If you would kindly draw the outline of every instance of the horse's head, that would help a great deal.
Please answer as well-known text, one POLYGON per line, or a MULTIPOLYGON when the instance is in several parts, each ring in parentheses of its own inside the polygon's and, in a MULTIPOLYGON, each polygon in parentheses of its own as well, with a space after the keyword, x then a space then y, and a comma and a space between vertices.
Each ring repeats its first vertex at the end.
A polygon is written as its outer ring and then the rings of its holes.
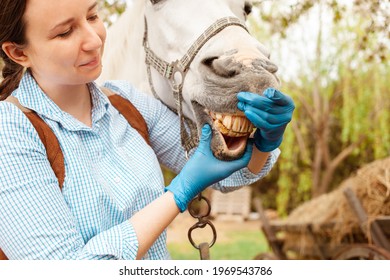
POLYGON ((172 83, 178 83, 182 82, 183 112, 185 116, 195 121, 199 132, 204 123, 209 123, 213 129, 212 148, 214 155, 221 159, 228 160, 234 159, 242 155, 245 149, 247 140, 253 129, 252 125, 237 108, 237 93, 241 91, 249 91, 261 94, 267 87, 279 87, 279 82, 276 76, 277 66, 270 61, 269 54, 265 47, 249 34, 238 22, 244 22, 251 9, 251 1, 237 0, 148 0, 143 8, 147 24, 147 46, 160 60, 171 63, 178 60, 182 60, 194 43, 202 34, 209 38, 202 41, 194 56, 183 60, 189 61, 188 67, 182 77, 173 77, 170 81, 152 68, 151 73, 151 80, 157 94, 162 101, 172 108, 176 108, 176 103, 172 93, 172 83), (220 27, 213 25, 219 20, 224 18, 234 18, 237 22, 220 27), (203 34, 211 27, 213 34, 203 34))

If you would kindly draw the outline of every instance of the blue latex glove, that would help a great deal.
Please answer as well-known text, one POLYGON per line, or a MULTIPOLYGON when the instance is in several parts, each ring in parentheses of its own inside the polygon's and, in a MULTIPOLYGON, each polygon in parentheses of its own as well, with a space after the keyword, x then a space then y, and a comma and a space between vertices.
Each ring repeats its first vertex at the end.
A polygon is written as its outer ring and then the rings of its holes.
POLYGON ((224 179, 236 171, 247 166, 250 160, 252 152, 252 145, 248 143, 245 154, 239 159, 232 161, 222 161, 214 157, 210 147, 212 132, 210 126, 207 124, 203 126, 199 144, 194 154, 185 165, 181 171, 172 181, 170 185, 165 188, 165 191, 170 191, 174 194, 174 198, 177 205, 181 212, 185 211, 190 201, 207 187, 224 179))
POLYGON ((244 112, 246 116, 253 124, 257 128, 254 135, 254 144, 261 152, 269 152, 279 147, 282 141, 284 132, 287 125, 291 120, 295 106, 293 100, 288 96, 273 88, 269 88, 264 91, 263 96, 249 92, 240 92, 237 96, 239 101, 237 107, 244 112))

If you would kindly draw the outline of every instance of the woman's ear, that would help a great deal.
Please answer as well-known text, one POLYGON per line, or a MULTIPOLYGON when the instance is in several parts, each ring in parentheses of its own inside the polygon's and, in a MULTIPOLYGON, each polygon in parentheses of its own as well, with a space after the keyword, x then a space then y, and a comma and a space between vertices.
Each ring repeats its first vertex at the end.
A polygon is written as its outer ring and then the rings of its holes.
POLYGON ((25 53, 24 49, 16 44, 12 42, 4 42, 2 45, 2 49, 9 58, 16 63, 22 66, 27 68, 30 67, 30 63, 28 57, 25 53))

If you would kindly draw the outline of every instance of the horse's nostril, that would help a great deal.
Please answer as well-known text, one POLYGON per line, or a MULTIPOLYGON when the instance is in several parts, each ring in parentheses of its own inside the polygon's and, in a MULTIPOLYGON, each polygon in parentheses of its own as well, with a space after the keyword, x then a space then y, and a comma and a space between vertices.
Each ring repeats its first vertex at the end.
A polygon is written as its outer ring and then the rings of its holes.
POLYGON ((208 67, 210 67, 211 69, 213 61, 216 59, 218 59, 218 57, 214 56, 216 57, 210 57, 203 60, 202 63, 208 67))
POLYGON ((262 68, 269 72, 273 74, 277 72, 278 70, 278 66, 269 60, 259 59, 252 61, 252 64, 255 68, 260 69, 262 68))
POLYGON ((278 70, 278 69, 277 65, 270 61, 268 59, 264 68, 268 71, 273 74, 277 72, 278 70))
POLYGON ((237 63, 234 63, 232 59, 230 58, 222 58, 218 57, 214 56, 216 57, 211 57, 207 58, 202 61, 203 65, 204 65, 215 74, 222 77, 227 78, 229 78, 239 74, 241 64, 237 63))

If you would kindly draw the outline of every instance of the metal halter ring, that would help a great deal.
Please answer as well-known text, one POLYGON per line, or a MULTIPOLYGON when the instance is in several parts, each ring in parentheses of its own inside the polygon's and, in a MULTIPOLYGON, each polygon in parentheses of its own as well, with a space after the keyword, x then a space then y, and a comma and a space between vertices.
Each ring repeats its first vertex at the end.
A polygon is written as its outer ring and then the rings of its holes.
POLYGON ((199 249, 200 249, 200 245, 196 245, 192 237, 192 232, 194 229, 201 228, 205 228, 208 224, 212 230, 213 234, 212 242, 208 243, 208 247, 210 248, 215 244, 217 236, 216 230, 213 224, 208 220, 201 220, 203 221, 199 221, 190 228, 188 232, 188 237, 190 242, 194 248, 199 249))
POLYGON ((209 200, 200 193, 198 196, 191 200, 188 206, 188 210, 191 216, 195 218, 201 219, 209 216, 211 211, 211 205, 209 200), (195 201, 201 202, 202 200, 206 202, 207 207, 207 211, 205 214, 197 213, 196 212, 194 209, 193 204, 195 201))

